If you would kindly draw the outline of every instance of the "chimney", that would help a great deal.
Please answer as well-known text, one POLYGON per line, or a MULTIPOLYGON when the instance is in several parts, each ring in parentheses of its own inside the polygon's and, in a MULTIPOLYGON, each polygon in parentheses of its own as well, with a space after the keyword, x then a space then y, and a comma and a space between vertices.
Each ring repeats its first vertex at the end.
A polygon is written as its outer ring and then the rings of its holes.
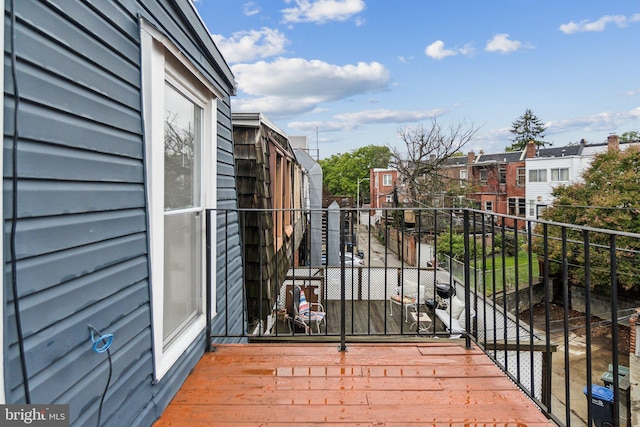
POLYGON ((536 150, 536 146, 534 141, 532 140, 528 142, 526 147, 525 150, 525 158, 531 158, 535 157, 536 150))
POLYGON ((614 149, 615 150, 619 150, 620 146, 619 140, 619 136, 615 134, 612 134, 607 137, 608 149, 610 150, 614 149))
POLYGON ((469 152, 467 156, 467 163, 470 164, 474 163, 475 159, 475 155, 474 151, 469 151, 469 152))

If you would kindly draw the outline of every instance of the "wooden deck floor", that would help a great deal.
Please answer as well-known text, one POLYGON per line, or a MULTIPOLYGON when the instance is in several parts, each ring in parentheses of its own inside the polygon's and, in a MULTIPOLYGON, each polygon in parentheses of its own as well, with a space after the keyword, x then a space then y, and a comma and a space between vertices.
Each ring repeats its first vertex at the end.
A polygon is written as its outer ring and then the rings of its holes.
POLYGON ((392 344, 348 344, 348 352, 339 352, 336 344, 267 344, 219 345, 214 352, 205 354, 155 426, 300 426, 323 425, 375 426, 494 426, 531 427, 554 426, 526 396, 478 349, 466 350, 463 343, 457 340, 440 339, 435 342, 392 344))

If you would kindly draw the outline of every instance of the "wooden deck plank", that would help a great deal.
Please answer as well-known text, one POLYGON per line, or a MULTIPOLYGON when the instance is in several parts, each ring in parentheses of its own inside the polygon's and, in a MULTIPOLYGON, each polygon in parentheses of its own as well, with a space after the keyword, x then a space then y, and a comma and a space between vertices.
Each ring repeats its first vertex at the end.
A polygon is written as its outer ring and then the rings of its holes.
POLYGON ((272 344, 220 345, 216 353, 206 353, 155 426, 242 425, 296 426, 319 425, 380 426, 406 425, 461 426, 478 425, 523 426, 534 427, 553 426, 530 400, 478 349, 466 350, 459 342, 444 340, 435 343, 375 344, 350 344, 348 352, 340 352, 332 344, 272 344))
MULTIPOLYGON (((338 423, 348 423, 367 422, 383 425, 387 420, 397 423, 436 423, 445 421, 451 423, 490 425, 503 425, 508 422, 525 424, 546 422, 541 414, 536 415, 526 410, 526 407, 517 407, 510 405, 499 408, 487 403, 446 405, 437 400, 432 403, 425 401, 421 405, 415 404, 400 407, 396 404, 370 405, 359 406, 353 405, 320 405, 299 403, 294 405, 276 405, 262 404, 257 411, 254 405, 193 405, 177 410, 170 408, 162 416, 168 421, 176 421, 184 419, 199 422, 222 422, 255 423, 259 425, 287 420, 295 424, 307 422, 322 424, 329 422, 338 423)), ((163 419, 155 425, 162 426, 163 419)), ((547 426, 554 426, 550 422, 547 426)))

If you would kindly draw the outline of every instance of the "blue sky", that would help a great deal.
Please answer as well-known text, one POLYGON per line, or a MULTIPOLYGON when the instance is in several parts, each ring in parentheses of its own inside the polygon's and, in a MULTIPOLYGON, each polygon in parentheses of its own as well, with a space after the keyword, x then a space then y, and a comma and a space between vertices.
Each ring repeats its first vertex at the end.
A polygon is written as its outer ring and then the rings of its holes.
POLYGON ((232 100, 233 112, 261 112, 289 135, 308 135, 311 148, 319 148, 321 159, 371 144, 402 147, 398 129, 431 124, 434 116, 442 126, 464 122, 480 129, 476 139, 465 147, 465 151, 502 152, 511 142, 510 125, 529 107, 548 127, 545 140, 558 146, 580 141, 603 142, 611 132, 640 131, 640 2, 624 0, 458 0, 196 0, 195 5, 237 79, 238 93, 232 100))

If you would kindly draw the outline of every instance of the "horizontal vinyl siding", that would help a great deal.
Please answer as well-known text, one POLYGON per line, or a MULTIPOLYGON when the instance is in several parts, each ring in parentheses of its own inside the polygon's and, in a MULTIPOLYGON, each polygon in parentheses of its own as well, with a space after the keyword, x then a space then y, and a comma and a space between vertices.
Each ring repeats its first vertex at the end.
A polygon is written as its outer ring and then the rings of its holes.
MULTIPOLYGON (((140 84, 140 17, 150 22, 171 39, 223 96, 218 104, 218 207, 237 208, 229 94, 234 80, 205 29, 201 26, 187 0, 116 0, 110 1, 16 0, 17 25, 15 31, 17 81, 20 89, 17 222, 17 272, 27 366, 33 402, 70 404, 71 425, 95 425, 99 401, 106 385, 108 370, 106 355, 92 351, 88 325, 113 335, 113 374, 104 405, 102 421, 106 425, 149 425, 162 412, 204 351, 204 331, 161 382, 153 384, 153 373, 147 221, 140 84)), ((232 318, 234 330, 243 330, 242 269, 236 213, 232 213, 230 228, 218 221, 216 248, 224 246, 222 239, 228 238, 226 254, 218 249, 215 282, 218 297, 223 295, 223 278, 229 278, 229 312, 221 309, 214 321, 214 330, 221 330, 225 315, 232 318)), ((5 376, 7 403, 24 402, 11 283, 10 251, 5 249, 5 376)), ((5 38, 4 236, 9 243, 12 211, 11 188, 14 99, 8 50, 10 38, 5 38)))
MULTIPOLYGON (((235 157, 233 153, 231 111, 228 99, 223 102, 218 102, 218 116, 220 121, 218 125, 218 150, 217 154, 218 166, 217 186, 218 200, 216 216, 217 228, 217 242, 216 246, 217 262, 217 272, 215 278, 216 292, 215 311, 217 315, 214 319, 211 328, 213 335, 230 334, 242 334, 247 330, 243 286, 244 288, 242 256, 238 215, 234 209, 238 209, 236 185, 235 157)), ((234 342, 235 339, 216 339, 216 342, 234 342)))

